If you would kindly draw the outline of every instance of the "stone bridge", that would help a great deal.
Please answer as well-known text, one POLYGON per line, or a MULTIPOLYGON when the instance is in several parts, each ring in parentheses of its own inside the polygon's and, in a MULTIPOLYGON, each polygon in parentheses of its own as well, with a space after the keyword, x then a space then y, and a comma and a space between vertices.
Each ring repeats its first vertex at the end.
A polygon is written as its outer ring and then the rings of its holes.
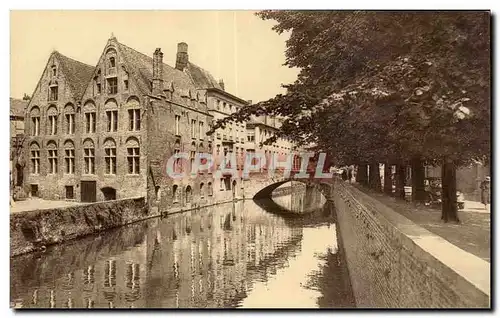
POLYGON ((250 178, 243 180, 244 198, 247 199, 261 199, 270 198, 273 191, 285 183, 293 181, 303 183, 308 187, 314 187, 322 193, 328 201, 333 199, 333 184, 332 179, 325 179, 309 177, 310 178, 300 178, 296 177, 296 174, 292 173, 288 178, 277 174, 271 177, 266 174, 262 174, 250 175, 250 178))

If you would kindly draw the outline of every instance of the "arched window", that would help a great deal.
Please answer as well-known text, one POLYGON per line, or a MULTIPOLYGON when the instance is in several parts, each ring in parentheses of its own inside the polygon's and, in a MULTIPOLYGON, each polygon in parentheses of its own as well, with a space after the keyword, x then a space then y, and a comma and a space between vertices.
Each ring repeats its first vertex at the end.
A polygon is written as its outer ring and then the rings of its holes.
POLYGON ((37 106, 33 106, 30 112, 31 124, 31 135, 34 136, 39 136, 40 134, 40 110, 37 106))
POLYGON ((47 111, 47 119, 48 117, 47 126, 48 124, 47 129, 49 135, 56 135, 57 133, 57 110, 56 106, 50 106, 47 111))
POLYGON ((75 149, 73 141, 67 140, 64 145, 65 157, 65 173, 68 174, 74 174, 75 172, 75 149))
POLYGON ((200 183, 200 197, 203 198, 204 198, 204 194, 205 190, 204 187, 204 183, 200 183))
POLYGON ((40 172, 40 148, 38 144, 36 143, 32 143, 30 147, 31 161, 31 173, 34 174, 39 174, 40 172))
POLYGON ((106 114, 107 130, 109 132, 116 132, 118 128, 118 106, 115 100, 113 99, 109 99, 104 106, 106 114))
POLYGON ((85 118, 86 129, 85 132, 88 133, 95 133, 96 131, 96 108, 94 103, 90 101, 85 104, 83 109, 85 118))
POLYGON ((140 131, 141 129, 141 111, 140 104, 139 100, 135 97, 130 97, 127 102, 125 107, 127 108, 128 113, 129 125, 128 130, 131 131, 140 131))
POLYGON ((110 138, 109 138, 104 142, 105 158, 105 163, 106 167, 105 170, 105 174, 116 174, 117 161, 116 154, 116 144, 114 140, 110 138))
POLYGON ((93 141, 89 139, 88 139, 84 141, 84 143, 83 147, 84 153, 83 152, 84 159, 84 174, 95 174, 95 149, 93 141))
POLYGON ((111 56, 109 59, 109 65, 111 68, 116 67, 116 60, 114 56, 111 56))
POLYGON ((57 146, 54 141, 49 141, 47 145, 47 155, 49 165, 48 174, 57 174, 58 170, 58 159, 57 146))
POLYGON ((172 195, 173 201, 174 203, 179 202, 179 196, 178 185, 173 185, 172 191, 172 195))
POLYGON ((74 134, 75 132, 75 110, 73 105, 71 104, 67 104, 64 109, 65 121, 65 133, 68 134, 74 134))
POLYGON ((140 148, 138 140, 132 137, 128 139, 126 144, 127 150, 128 172, 130 174, 139 174, 140 172, 140 148))
POLYGON ((209 182, 207 186, 208 188, 208 196, 210 196, 210 198, 213 194, 213 189, 212 182, 209 182))
POLYGON ((186 188, 185 193, 185 202, 186 204, 191 203, 192 199, 192 190, 191 186, 188 185, 186 188))

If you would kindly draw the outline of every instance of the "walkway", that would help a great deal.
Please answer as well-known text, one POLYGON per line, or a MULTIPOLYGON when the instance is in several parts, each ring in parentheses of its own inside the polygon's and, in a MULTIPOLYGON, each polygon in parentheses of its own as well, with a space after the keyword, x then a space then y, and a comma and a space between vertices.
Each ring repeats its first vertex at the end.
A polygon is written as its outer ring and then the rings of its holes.
POLYGON ((466 201, 464 210, 459 210, 459 218, 462 224, 444 223, 441 219, 441 211, 423 206, 417 206, 409 202, 401 201, 383 194, 372 191, 356 185, 362 191, 369 194, 415 223, 440 236, 462 249, 483 259, 490 262, 490 209, 486 210, 481 203, 473 201, 466 201))
POLYGON ((78 205, 82 203, 70 201, 64 201, 62 200, 58 201, 46 200, 39 198, 33 197, 35 198, 28 198, 23 201, 14 201, 12 206, 10 208, 10 213, 16 213, 26 211, 30 211, 46 209, 57 208, 72 206, 78 205))

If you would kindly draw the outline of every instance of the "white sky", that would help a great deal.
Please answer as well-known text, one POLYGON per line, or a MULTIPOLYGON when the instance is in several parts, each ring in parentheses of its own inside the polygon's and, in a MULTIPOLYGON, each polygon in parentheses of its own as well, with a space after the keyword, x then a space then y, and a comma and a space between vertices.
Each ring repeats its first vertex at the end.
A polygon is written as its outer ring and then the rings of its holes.
POLYGON ((263 21, 250 11, 49 11, 11 11, 11 96, 21 98, 25 92, 31 96, 50 54, 54 49, 67 56, 91 65, 96 64, 107 40, 113 33, 120 42, 152 57, 155 47, 160 47, 164 53, 164 62, 174 67, 177 43, 183 41, 189 44, 189 57, 191 61, 209 71, 217 79, 223 78, 226 90, 246 100, 260 101, 268 99, 284 91, 279 85, 293 82, 296 78, 298 70, 283 66, 285 46, 288 35, 279 35, 271 29, 275 21, 263 21))

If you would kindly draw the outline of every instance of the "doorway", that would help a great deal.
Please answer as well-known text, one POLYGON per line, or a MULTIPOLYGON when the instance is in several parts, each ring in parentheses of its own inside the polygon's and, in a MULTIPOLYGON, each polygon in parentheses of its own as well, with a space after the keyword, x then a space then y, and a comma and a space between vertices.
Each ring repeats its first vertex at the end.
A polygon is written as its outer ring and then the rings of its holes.
POLYGON ((96 202, 96 181, 81 181, 81 201, 84 202, 96 202))
POLYGON ((116 200, 116 189, 115 189, 111 187, 105 187, 101 189, 101 190, 103 194, 105 202, 106 201, 112 200, 116 200))

